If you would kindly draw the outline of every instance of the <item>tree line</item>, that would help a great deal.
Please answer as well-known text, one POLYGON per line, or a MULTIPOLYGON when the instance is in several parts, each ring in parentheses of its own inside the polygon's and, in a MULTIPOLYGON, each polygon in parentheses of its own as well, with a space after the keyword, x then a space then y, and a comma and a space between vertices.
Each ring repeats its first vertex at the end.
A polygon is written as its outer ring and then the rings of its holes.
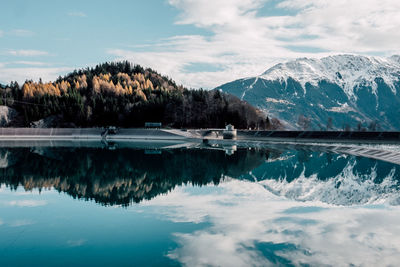
MULTIPOLYGON (((352 131, 356 131, 360 132, 370 131, 374 132, 377 131, 381 131, 381 126, 379 122, 375 120, 373 120, 368 123, 365 121, 362 122, 360 121, 357 122, 357 124, 353 129, 349 123, 343 123, 341 130, 347 132, 352 131)), ((302 130, 312 130, 312 122, 310 117, 305 116, 302 114, 300 114, 297 121, 297 126, 302 130)), ((316 125, 317 129, 321 131, 330 131, 335 130, 334 126, 334 122, 332 117, 328 117, 327 121, 326 126, 323 125, 317 122, 316 125)))
POLYGON ((208 91, 203 89, 191 90, 178 85, 168 77, 163 76, 151 69, 145 69, 140 66, 125 62, 118 62, 104 63, 92 68, 88 68, 74 71, 52 82, 46 82, 28 80, 21 86, 16 82, 11 82, 8 86, 0 86, 0 104, 15 108, 19 113, 20 123, 24 126, 28 126, 33 122, 54 115, 59 115, 62 119, 58 126, 73 127, 96 127, 112 125, 123 127, 143 127, 145 122, 160 122, 166 126, 181 128, 220 128, 230 123, 240 128, 276 129, 281 127, 279 120, 266 117, 263 113, 246 102, 234 96, 215 90, 208 91))

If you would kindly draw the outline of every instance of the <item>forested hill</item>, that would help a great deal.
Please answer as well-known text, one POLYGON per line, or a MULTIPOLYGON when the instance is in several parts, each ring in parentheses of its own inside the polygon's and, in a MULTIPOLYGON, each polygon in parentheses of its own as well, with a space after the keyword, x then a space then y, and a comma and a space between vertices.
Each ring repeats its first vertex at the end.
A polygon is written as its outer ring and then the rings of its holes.
POLYGON ((1 104, 15 109, 19 115, 7 125, 12 126, 30 126, 33 122, 47 118, 54 118, 45 126, 58 127, 92 127, 112 125, 123 127, 143 127, 145 122, 161 122, 166 126, 181 128, 182 127, 196 127, 200 128, 221 127, 228 123, 232 123, 238 128, 258 127, 263 128, 279 128, 279 121, 266 118, 264 114, 247 103, 229 94, 218 91, 190 90, 178 85, 167 77, 161 75, 151 69, 145 69, 138 65, 133 65, 128 62, 117 62, 100 64, 93 68, 77 70, 63 77, 59 77, 56 81, 47 83, 27 81, 21 86, 14 82, 7 86, 1 86, 1 104))

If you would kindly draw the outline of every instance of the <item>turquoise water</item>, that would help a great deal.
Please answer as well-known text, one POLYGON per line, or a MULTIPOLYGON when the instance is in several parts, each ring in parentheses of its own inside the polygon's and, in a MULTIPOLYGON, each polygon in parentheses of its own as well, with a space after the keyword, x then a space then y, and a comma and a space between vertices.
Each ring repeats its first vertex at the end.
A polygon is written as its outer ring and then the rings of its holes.
POLYGON ((396 265, 400 258, 400 208, 400 166, 382 161, 304 147, 275 146, 260 148, 213 147, 177 148, 116 146, 108 147, 99 144, 87 147, 52 147, 46 146, 0 147, 0 266, 263 266, 274 265, 287 266, 312 265, 396 265))

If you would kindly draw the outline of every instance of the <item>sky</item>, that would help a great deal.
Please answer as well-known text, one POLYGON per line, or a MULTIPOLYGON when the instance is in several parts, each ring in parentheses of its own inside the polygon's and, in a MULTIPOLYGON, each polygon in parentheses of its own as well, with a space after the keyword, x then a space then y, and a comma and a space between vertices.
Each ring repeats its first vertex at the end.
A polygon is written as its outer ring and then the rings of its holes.
POLYGON ((115 0, 111 1, 97 0, 71 0, 67 1, 53 0, 1 0, 0 5, 0 83, 8 83, 13 80, 22 82, 28 79, 50 81, 77 68, 90 67, 106 61, 128 60, 133 63, 152 68, 189 88, 212 88, 236 79, 258 75, 278 63, 301 57, 321 57, 339 54, 355 54, 385 57, 400 53, 400 1, 396 0, 212 0, 115 0))

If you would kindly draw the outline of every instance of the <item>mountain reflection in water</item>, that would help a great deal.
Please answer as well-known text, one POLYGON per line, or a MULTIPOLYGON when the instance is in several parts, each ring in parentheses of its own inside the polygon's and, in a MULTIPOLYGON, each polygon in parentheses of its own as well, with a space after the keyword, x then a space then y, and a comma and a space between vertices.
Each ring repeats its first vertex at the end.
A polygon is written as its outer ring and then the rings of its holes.
POLYGON ((189 149, 183 148, 175 149, 153 150, 123 148, 114 150, 99 148, 35 147, 29 148, 0 148, 0 184, 4 184, 12 189, 17 189, 20 185, 26 190, 53 188, 58 191, 79 199, 93 200, 104 205, 121 205, 125 206, 154 198, 158 195, 167 193, 178 186, 189 184, 199 186, 210 184, 217 185, 225 179, 235 179, 255 181, 274 194, 297 200, 317 200, 331 204, 348 205, 388 200, 392 205, 400 204, 400 199, 397 195, 400 188, 400 166, 378 160, 304 149, 290 149, 284 146, 276 146, 269 148, 239 148, 233 153, 227 153, 222 149, 189 149))

